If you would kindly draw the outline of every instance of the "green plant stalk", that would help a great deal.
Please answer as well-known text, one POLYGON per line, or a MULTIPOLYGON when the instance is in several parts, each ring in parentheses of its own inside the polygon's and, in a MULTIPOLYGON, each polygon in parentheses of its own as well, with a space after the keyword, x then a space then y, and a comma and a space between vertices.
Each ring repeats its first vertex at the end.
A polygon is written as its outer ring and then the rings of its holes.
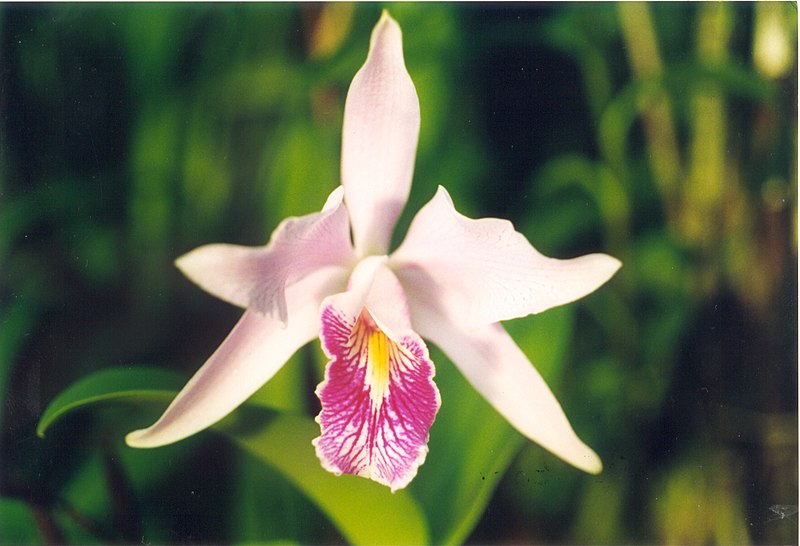
MULTIPOLYGON (((653 91, 659 95, 653 100, 648 100, 642 107, 642 115, 648 150, 655 183, 661 195, 668 218, 673 219, 677 217, 679 209, 679 195, 678 188, 682 175, 682 162, 669 100, 665 92, 660 87, 653 91)), ((662 74, 663 68, 652 18, 647 4, 635 2, 624 2, 617 4, 621 29, 632 70, 635 76, 641 80, 658 81, 662 74)))

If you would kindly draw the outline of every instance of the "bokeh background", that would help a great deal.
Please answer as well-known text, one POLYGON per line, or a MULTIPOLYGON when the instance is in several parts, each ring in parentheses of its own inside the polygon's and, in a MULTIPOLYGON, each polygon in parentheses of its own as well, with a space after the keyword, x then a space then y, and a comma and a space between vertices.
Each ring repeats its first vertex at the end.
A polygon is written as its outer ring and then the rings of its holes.
MULTIPOLYGON (((465 215, 507 217, 544 254, 564 258, 601 250, 622 259, 624 267, 610 283, 579 303, 508 323, 509 330, 547 379, 579 434, 604 458, 605 471, 595 478, 575 470, 513 432, 463 381, 445 357, 433 350, 444 406, 431 432, 431 454, 409 491, 425 509, 432 542, 515 543, 797 543, 798 491, 797 426, 797 14, 795 3, 712 3, 681 4, 389 4, 403 31, 407 66, 420 96, 422 123, 414 186, 395 238, 441 183, 465 215)), ((317 211, 338 181, 341 118, 347 85, 365 58, 369 34, 383 6, 378 4, 182 5, 5 5, 0 8, 0 388, 0 543, 134 543, 341 542, 348 537, 281 472, 212 430, 165 449, 146 451, 126 449, 121 437, 163 410, 113 404, 68 415, 40 439, 35 427, 47 404, 73 382, 109 367, 146 366, 188 378, 226 335, 241 313, 186 281, 171 264, 180 254, 209 241, 262 245, 281 218, 317 211)), ((314 416, 319 408, 312 392, 321 372, 317 343, 302 350, 256 398, 291 414, 314 416)))

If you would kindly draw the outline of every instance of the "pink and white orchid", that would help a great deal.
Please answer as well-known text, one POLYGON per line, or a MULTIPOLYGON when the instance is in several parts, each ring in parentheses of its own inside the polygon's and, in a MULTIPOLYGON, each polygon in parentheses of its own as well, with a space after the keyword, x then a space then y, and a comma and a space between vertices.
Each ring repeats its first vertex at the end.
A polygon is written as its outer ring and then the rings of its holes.
POLYGON ((440 405, 440 394, 433 380, 435 370, 423 338, 439 346, 487 401, 524 435, 580 469, 596 474, 602 469, 599 457, 577 437, 553 393, 499 322, 532 314, 582 298, 607 281, 621 265, 618 260, 599 253, 562 261, 543 256, 507 221, 492 218, 473 220, 458 213, 444 187, 416 215, 401 246, 388 255, 391 231, 409 195, 420 122, 418 97, 403 60, 401 28, 385 11, 372 32, 368 58, 351 83, 345 105, 342 150, 342 185, 333 191, 320 212, 283 220, 266 246, 254 248, 220 244, 203 246, 178 259, 177 266, 193 281, 216 297, 247 309, 235 328, 151 427, 130 433, 125 440, 132 447, 154 447, 175 442, 215 424, 242 403, 274 375, 295 351, 318 336, 329 359, 324 380, 316 390, 323 408, 317 418, 322 434, 312 442, 323 467, 336 474, 347 473, 369 478, 396 490, 407 486, 426 457, 429 431, 440 405))

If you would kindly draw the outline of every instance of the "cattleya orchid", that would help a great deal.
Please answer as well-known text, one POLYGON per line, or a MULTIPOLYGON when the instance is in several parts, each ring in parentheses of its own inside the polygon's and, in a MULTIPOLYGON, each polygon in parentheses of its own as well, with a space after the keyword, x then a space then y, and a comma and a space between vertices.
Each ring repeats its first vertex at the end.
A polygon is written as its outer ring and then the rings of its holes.
POLYGON ((601 470, 600 458, 576 436, 553 393, 499 322, 577 300, 605 283, 621 265, 618 260, 599 253, 562 261, 543 256, 507 221, 492 218, 473 220, 458 213, 443 186, 415 216, 402 245, 388 255, 391 232, 409 194, 420 123, 417 92, 405 67, 400 26, 384 11, 372 34, 367 59, 350 86, 345 104, 342 149, 341 186, 333 191, 320 212, 283 220, 266 246, 254 248, 220 244, 203 246, 177 259, 177 266, 193 281, 213 295, 246 309, 238 324, 152 427, 132 432, 125 439, 131 447, 154 447, 175 442, 206 428, 225 417, 270 379, 296 350, 318 336, 329 361, 317 392, 322 408, 317 418, 322 433, 312 442, 323 467, 336 474, 346 473, 366 477, 397 490, 410 483, 426 456, 429 431, 441 403, 425 338, 441 348, 479 393, 522 434, 578 468, 595 474, 601 470))

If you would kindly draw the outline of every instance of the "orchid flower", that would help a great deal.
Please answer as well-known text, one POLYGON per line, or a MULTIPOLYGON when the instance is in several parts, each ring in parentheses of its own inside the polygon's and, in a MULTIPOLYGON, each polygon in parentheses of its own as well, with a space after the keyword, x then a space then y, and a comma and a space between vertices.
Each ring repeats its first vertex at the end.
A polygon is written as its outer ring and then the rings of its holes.
POLYGON ((600 253, 561 261, 541 255, 508 221, 491 218, 473 220, 458 213, 448 192, 440 186, 434 197, 417 213, 401 246, 388 254, 392 229, 409 195, 420 123, 417 92, 405 67, 400 26, 385 11, 372 32, 368 57, 349 88, 344 111, 341 175, 342 185, 333 191, 320 212, 284 219, 263 248, 216 244, 201 247, 179 258, 176 264, 187 277, 213 295, 246 309, 237 325, 152 427, 131 432, 125 439, 132 447, 154 447, 172 443, 205 429, 229 414, 269 380, 298 349, 318 336, 329 360, 322 383, 318 387, 320 436, 312 441, 324 469, 366 477, 397 490, 409 484, 427 455, 429 431, 441 403, 425 338, 440 347, 481 395, 522 434, 583 471, 598 473, 602 466, 599 457, 577 437, 551 390, 499 322, 536 313, 586 296, 608 280, 620 266, 620 261, 600 253))

